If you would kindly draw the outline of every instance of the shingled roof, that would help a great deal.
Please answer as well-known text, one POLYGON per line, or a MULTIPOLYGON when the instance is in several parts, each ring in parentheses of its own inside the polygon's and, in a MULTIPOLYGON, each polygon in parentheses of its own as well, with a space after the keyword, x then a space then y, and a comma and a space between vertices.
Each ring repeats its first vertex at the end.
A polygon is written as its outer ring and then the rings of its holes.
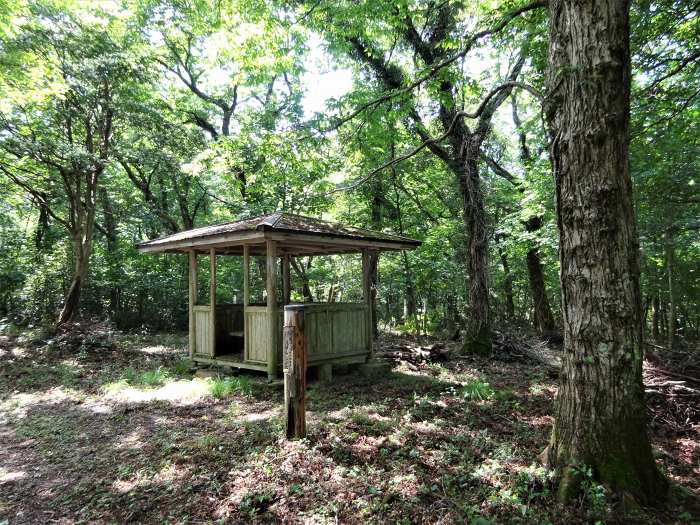
POLYGON ((280 212, 249 218, 237 221, 187 230, 153 240, 142 242, 137 245, 140 252, 179 252, 191 250, 206 251, 213 248, 220 254, 241 254, 243 244, 249 245, 253 254, 262 252, 267 239, 277 241, 282 253, 299 254, 357 252, 364 248, 384 250, 395 250, 412 249, 420 245, 420 241, 401 236, 343 225, 305 216, 280 212))

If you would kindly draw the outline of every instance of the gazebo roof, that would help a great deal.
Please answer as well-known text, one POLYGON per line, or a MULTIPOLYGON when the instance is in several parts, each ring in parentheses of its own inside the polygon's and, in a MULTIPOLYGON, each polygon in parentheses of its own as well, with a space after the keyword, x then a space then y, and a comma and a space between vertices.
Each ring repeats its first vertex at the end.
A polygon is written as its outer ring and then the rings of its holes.
POLYGON ((316 255, 359 252, 364 249, 385 250, 402 250, 413 249, 420 245, 420 241, 401 236, 342 225, 310 217, 280 212, 221 224, 191 229, 149 241, 140 242, 137 246, 140 253, 167 252, 174 253, 191 251, 206 252, 213 248, 217 254, 225 254, 237 255, 242 253, 243 245, 248 245, 252 255, 265 253, 267 240, 276 241, 279 254, 302 255, 316 255))

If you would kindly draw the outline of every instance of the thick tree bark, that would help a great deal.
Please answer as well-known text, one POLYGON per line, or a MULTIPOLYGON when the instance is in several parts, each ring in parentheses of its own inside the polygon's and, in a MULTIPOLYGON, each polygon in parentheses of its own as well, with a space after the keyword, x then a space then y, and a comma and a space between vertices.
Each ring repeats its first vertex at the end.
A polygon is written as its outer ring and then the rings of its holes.
POLYGON ((468 156, 464 171, 460 179, 460 188, 462 192, 464 217, 467 233, 469 256, 468 265, 469 287, 469 317, 468 321, 465 348, 474 353, 483 354, 489 353, 491 349, 491 323, 489 306, 488 237, 486 222, 486 216, 477 162, 480 144, 474 147, 476 153, 468 156))
POLYGON ((554 0, 550 1, 549 98, 546 113, 552 133, 552 159, 555 176, 559 233, 565 349, 551 442, 543 457, 560 473, 559 496, 567 500, 578 488, 581 464, 590 466, 595 477, 616 491, 630 494, 643 504, 659 502, 665 495, 666 483, 655 464, 647 431, 646 406, 642 381, 643 335, 639 278, 639 255, 628 160, 630 75, 629 29, 629 3, 625 0, 554 0))
POLYGON ((533 299, 534 309, 534 324, 535 328, 540 335, 550 334, 557 331, 557 327, 553 316, 546 292, 545 282, 542 270, 542 266, 538 248, 533 248, 527 251, 526 257, 530 288, 533 299))

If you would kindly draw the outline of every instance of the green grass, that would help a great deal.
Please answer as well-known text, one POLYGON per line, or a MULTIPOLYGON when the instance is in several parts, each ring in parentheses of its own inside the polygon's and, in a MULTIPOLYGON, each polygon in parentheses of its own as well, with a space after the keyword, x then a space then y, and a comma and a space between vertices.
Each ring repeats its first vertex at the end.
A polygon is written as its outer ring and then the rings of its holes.
POLYGON ((461 396, 466 400, 473 400, 478 401, 489 400, 495 396, 496 392, 490 385, 489 383, 479 380, 471 380, 464 385, 461 390, 461 396))
POLYGON ((179 377, 188 376, 193 365, 193 362, 189 359, 178 359, 171 367, 173 374, 179 377))
POLYGON ((227 377, 225 378, 218 378, 212 379, 209 388, 209 392, 213 398, 221 399, 236 394, 248 395, 252 394, 252 386, 250 380, 245 377, 227 377))
POLYGON ((109 381, 108 384, 150 388, 160 387, 174 378, 169 368, 160 366, 152 370, 138 371, 131 367, 124 368, 119 375, 116 381, 109 381))
POLYGON ((139 377, 139 383, 144 386, 149 387, 157 387, 161 386, 171 379, 171 372, 166 368, 160 366, 153 370, 142 372, 139 377))

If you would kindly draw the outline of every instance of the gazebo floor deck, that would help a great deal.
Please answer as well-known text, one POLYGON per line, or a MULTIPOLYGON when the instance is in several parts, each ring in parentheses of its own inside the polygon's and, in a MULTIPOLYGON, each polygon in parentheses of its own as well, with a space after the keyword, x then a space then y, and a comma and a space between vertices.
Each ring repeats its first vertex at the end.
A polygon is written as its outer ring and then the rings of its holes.
MULTIPOLYGON (((249 361, 244 360, 239 354, 230 354, 213 357, 202 354, 194 354, 191 359, 196 362, 218 366, 230 367, 267 372, 267 364, 249 361)), ((362 364, 367 362, 368 355, 367 351, 362 351, 343 354, 338 354, 330 355, 310 360, 307 366, 314 366, 326 364, 348 365, 353 364, 362 364)), ((278 368, 281 368, 281 363, 278 368)))
POLYGON ((244 360, 240 355, 231 354, 214 357, 202 354, 193 354, 192 361, 208 364, 233 367, 261 371, 267 371, 267 363, 258 363, 244 360))

